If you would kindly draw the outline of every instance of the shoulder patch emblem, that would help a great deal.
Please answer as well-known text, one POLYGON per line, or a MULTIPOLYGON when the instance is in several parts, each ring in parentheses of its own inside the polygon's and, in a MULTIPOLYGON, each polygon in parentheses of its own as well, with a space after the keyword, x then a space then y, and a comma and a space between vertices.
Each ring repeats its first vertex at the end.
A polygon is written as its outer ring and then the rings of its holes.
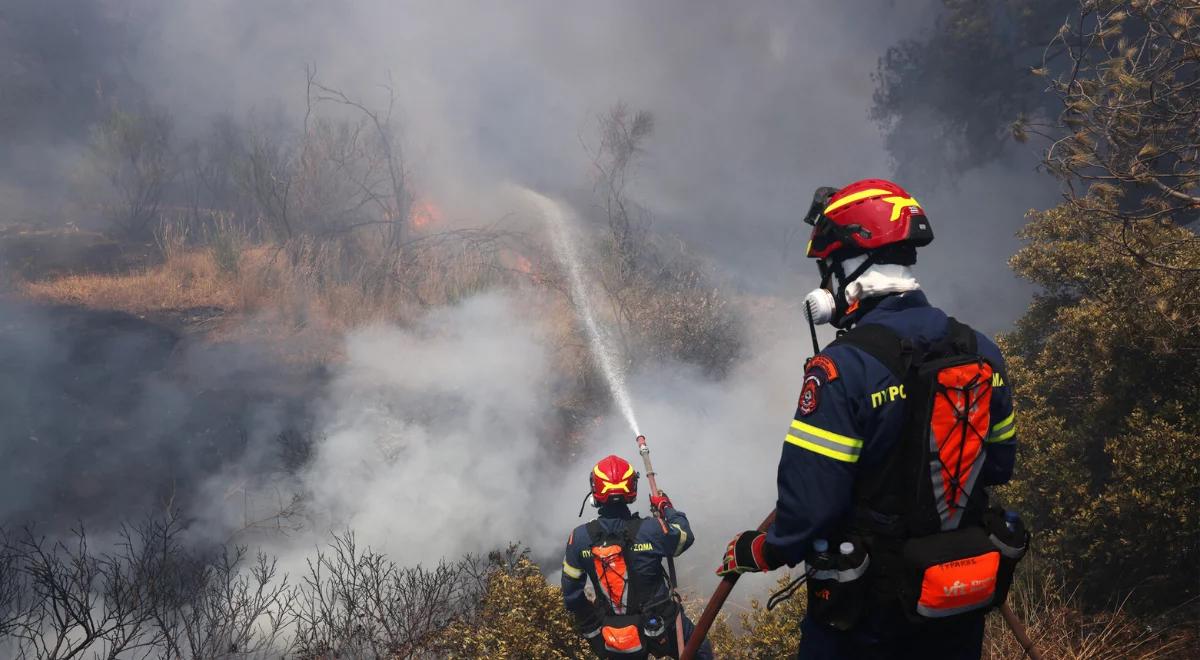
POLYGON ((819 404, 819 389, 821 385, 821 381, 819 377, 815 375, 807 375, 805 379, 799 399, 797 408, 799 416, 807 416, 815 412, 819 404))
POLYGON ((818 369, 824 372, 826 383, 837 379, 839 375, 838 369, 833 360, 826 356, 819 354, 807 360, 805 364, 805 371, 806 375, 815 369, 818 369))

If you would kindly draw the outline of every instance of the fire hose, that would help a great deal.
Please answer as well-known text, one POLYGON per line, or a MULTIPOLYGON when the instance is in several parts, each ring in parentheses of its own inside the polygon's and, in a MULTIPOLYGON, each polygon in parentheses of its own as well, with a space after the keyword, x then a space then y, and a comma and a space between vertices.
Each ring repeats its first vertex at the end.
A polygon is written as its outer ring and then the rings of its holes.
MULTIPOLYGON (((669 581, 671 590, 671 596, 675 601, 680 610, 675 619, 676 649, 682 649, 684 640, 682 607, 677 591, 677 575, 673 557, 667 556, 667 560, 669 581)), ((657 487, 656 474, 651 463, 650 452, 644 435, 638 435, 636 439, 639 449, 639 453, 643 459, 647 479, 653 495, 662 496, 663 492, 657 487)), ((652 513, 659 522, 663 532, 667 533, 667 524, 660 510, 652 504, 652 513)))
MULTIPOLYGON (((717 615, 739 579, 740 574, 732 573, 725 576, 718 585, 701 615, 681 655, 681 660, 689 660, 695 657, 696 653, 714 622, 717 615)), ((759 526, 757 531, 766 532, 774 520, 777 513, 773 510, 759 526)))

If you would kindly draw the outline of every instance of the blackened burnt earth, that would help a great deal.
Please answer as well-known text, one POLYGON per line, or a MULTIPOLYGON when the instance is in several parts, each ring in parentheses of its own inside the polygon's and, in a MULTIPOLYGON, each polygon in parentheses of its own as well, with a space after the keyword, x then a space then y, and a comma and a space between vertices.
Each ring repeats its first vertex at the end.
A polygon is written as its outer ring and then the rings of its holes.
POLYGON ((31 524, 54 533, 84 521, 90 528, 104 527, 173 505, 185 511, 204 504, 196 501, 198 489, 207 478, 237 461, 243 470, 290 471, 302 466, 312 418, 310 402, 315 401, 326 378, 322 372, 279 362, 272 352, 251 344, 213 344, 189 341, 165 326, 126 313, 0 300, 0 526, 31 524))

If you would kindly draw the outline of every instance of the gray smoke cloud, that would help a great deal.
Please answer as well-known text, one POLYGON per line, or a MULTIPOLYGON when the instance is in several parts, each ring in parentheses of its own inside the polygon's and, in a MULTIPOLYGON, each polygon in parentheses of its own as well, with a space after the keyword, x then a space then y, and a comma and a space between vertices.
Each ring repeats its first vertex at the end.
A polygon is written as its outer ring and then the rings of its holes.
MULTIPOLYGON (((455 217, 478 223, 496 220, 506 211, 483 191, 500 181, 518 181, 577 202, 587 216, 589 156, 579 142, 592 143, 596 116, 618 100, 654 112, 658 121, 631 192, 664 232, 674 233, 723 267, 733 284, 749 291, 800 297, 812 283, 814 269, 801 257, 807 234, 799 222, 815 187, 889 175, 891 162, 879 130, 868 118, 878 59, 888 47, 928 26, 939 3, 878 0, 775 2, 733 5, 718 2, 610 3, 432 3, 361 0, 344 3, 216 0, 161 3, 142 0, 60 0, 57 14, 38 3, 19 2, 4 26, 44 32, 65 54, 46 61, 42 78, 68 71, 72 53, 79 60, 68 102, 34 114, 39 136, 52 116, 78 140, 86 136, 82 121, 103 109, 79 80, 106 80, 105 99, 131 98, 169 113, 180 142, 204 135, 218 115, 259 123, 302 118, 306 65, 315 67, 321 81, 377 106, 385 101, 381 85, 392 85, 417 187, 455 217)), ((938 299, 989 332, 1004 329, 1024 306, 1026 289, 1014 287, 1006 265, 1025 209, 1055 202, 1053 182, 1032 170, 1037 157, 1021 146, 999 164, 956 180, 906 182, 930 213, 939 240, 921 259, 927 286, 938 299)), ((5 161, 23 174, 3 178, 11 203, 45 189, 45 200, 62 200, 62 186, 30 186, 32 162, 65 177, 79 143, 60 135, 25 145, 5 161)), ((35 72, 8 78, 26 85, 35 72)))
MULTIPOLYGON (((580 201, 587 199, 588 156, 580 141, 590 143, 596 116, 618 99, 656 114, 658 126, 638 171, 633 193, 663 231, 675 233, 725 268, 735 285, 754 292, 802 296, 815 270, 801 258, 807 234, 800 222, 815 187, 889 175, 891 164, 879 130, 867 117, 878 59, 887 47, 927 26, 936 3, 895 3, 878 0, 783 2, 730 5, 726 3, 422 3, 363 1, 348 3, 219 2, 182 1, 148 12, 154 18, 135 60, 135 76, 181 125, 199 130, 216 113, 281 112, 296 119, 302 111, 304 65, 313 64, 324 82, 381 103, 381 84, 393 85, 418 185, 454 215, 492 221, 504 213, 483 192, 491 183, 514 180, 580 201)), ((1027 148, 1015 148, 1007 161, 954 182, 911 182, 912 191, 927 207, 939 239, 921 263, 930 292, 987 331, 1003 329, 1024 306, 1026 289, 1012 286, 1006 263, 1025 209, 1054 202, 1054 184, 1032 170, 1036 160, 1027 148)))
MULTIPOLYGON (((347 361, 335 369, 315 421, 319 431, 309 464, 294 478, 283 479, 232 469, 215 474, 206 485, 209 521, 215 529, 235 529, 246 515, 247 500, 221 495, 249 488, 251 509, 267 513, 278 501, 274 488, 304 496, 303 525, 289 536, 262 535, 260 541, 294 569, 331 534, 352 528, 361 541, 407 564, 486 551, 513 541, 526 544, 553 576, 569 529, 583 521, 576 518, 592 463, 611 452, 625 457, 642 470, 633 436, 619 415, 597 411, 597 422, 585 431, 584 451, 564 464, 547 447, 546 420, 550 418, 557 376, 549 369, 551 349, 532 305, 512 295, 493 292, 433 313, 416 328, 377 326, 357 330, 347 338, 347 361)), ((689 592, 701 593, 716 581, 712 572, 731 533, 756 524, 774 505, 773 473, 794 400, 793 379, 807 352, 788 330, 804 323, 798 306, 757 309, 748 316, 754 350, 723 380, 710 379, 697 369, 676 363, 643 364, 630 374, 630 391, 663 487, 691 518, 697 543, 680 565, 689 592)), ((648 515, 648 496, 641 496, 635 508, 648 515)), ((595 516, 587 507, 583 520, 595 516)))
MULTIPOLYGON (((667 491, 692 518, 700 541, 684 563, 690 585, 703 590, 730 534, 755 525, 773 504, 775 466, 808 344, 797 302, 815 283, 815 269, 802 258, 807 231, 800 223, 815 187, 889 175, 890 160, 878 130, 867 117, 877 59, 890 44, 921 29, 938 3, 843 0, 796 2, 421 3, 381 1, 95 0, 86 16, 124 26, 128 48, 83 39, 85 53, 129 82, 121 89, 167 111, 182 139, 202 135, 220 114, 244 121, 302 117, 306 65, 314 66, 321 80, 371 104, 383 102, 382 83, 392 84, 418 189, 463 223, 493 222, 516 209, 497 187, 511 180, 575 202, 581 217, 595 217, 587 173, 596 117, 617 100, 654 113, 658 122, 629 192, 666 231, 711 258, 731 285, 745 292, 780 296, 785 302, 747 313, 748 356, 721 382, 678 364, 639 365, 629 376, 634 404, 667 491)), ((47 398, 67 376, 103 374, 88 405, 130 425, 96 452, 82 455, 61 439, 53 452, 31 448, 26 434, 9 432, 5 451, 21 459, 24 479, 5 483, 7 519, 47 514, 36 493, 48 483, 72 483, 57 504, 65 520, 103 499, 109 517, 162 502, 178 483, 197 493, 194 515, 213 536, 224 535, 297 495, 304 500, 303 528, 282 539, 264 534, 260 540, 286 555, 307 552, 331 530, 353 527, 364 541, 406 563, 488 549, 509 540, 524 540, 550 566, 572 524, 590 462, 610 452, 636 458, 620 417, 608 413, 587 435, 585 452, 563 467, 540 451, 555 385, 540 331, 521 301, 491 294, 433 314, 417 328, 365 327, 346 338, 347 361, 325 377, 288 372, 254 346, 138 348, 111 349, 99 366, 86 366, 41 331, 57 321, 5 313, 0 318, 21 328, 10 357, 47 398), (316 433, 299 469, 275 440, 309 415, 316 433), (142 494, 127 479, 130 472, 169 477, 142 494)), ((1034 157, 1016 148, 1010 158, 928 190, 911 189, 929 211, 938 238, 915 270, 936 304, 987 332, 1002 330, 1025 306, 1029 291, 1013 279, 1006 266, 1024 210, 1054 202, 1053 184, 1033 171, 1034 157)), ((68 139, 28 140, 21 148, 66 173, 85 130, 68 139)), ((63 438, 93 438, 94 428, 60 428, 65 419, 36 423, 63 438)), ((28 196, 28 168, 0 183, 28 196)))

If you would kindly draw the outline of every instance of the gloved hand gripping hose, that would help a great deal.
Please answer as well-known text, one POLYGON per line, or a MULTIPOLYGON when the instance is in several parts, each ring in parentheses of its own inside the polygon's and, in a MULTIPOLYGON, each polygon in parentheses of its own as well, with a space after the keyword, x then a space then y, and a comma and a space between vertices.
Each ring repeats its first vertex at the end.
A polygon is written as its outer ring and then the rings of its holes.
MULTIPOLYGON (((730 594, 740 575, 736 573, 730 573, 724 577, 718 585, 701 615, 681 655, 681 660, 689 660, 693 659, 708 631, 712 626, 719 611, 730 594)), ((758 527, 758 531, 765 532, 774 521, 776 513, 773 509, 758 527)))

